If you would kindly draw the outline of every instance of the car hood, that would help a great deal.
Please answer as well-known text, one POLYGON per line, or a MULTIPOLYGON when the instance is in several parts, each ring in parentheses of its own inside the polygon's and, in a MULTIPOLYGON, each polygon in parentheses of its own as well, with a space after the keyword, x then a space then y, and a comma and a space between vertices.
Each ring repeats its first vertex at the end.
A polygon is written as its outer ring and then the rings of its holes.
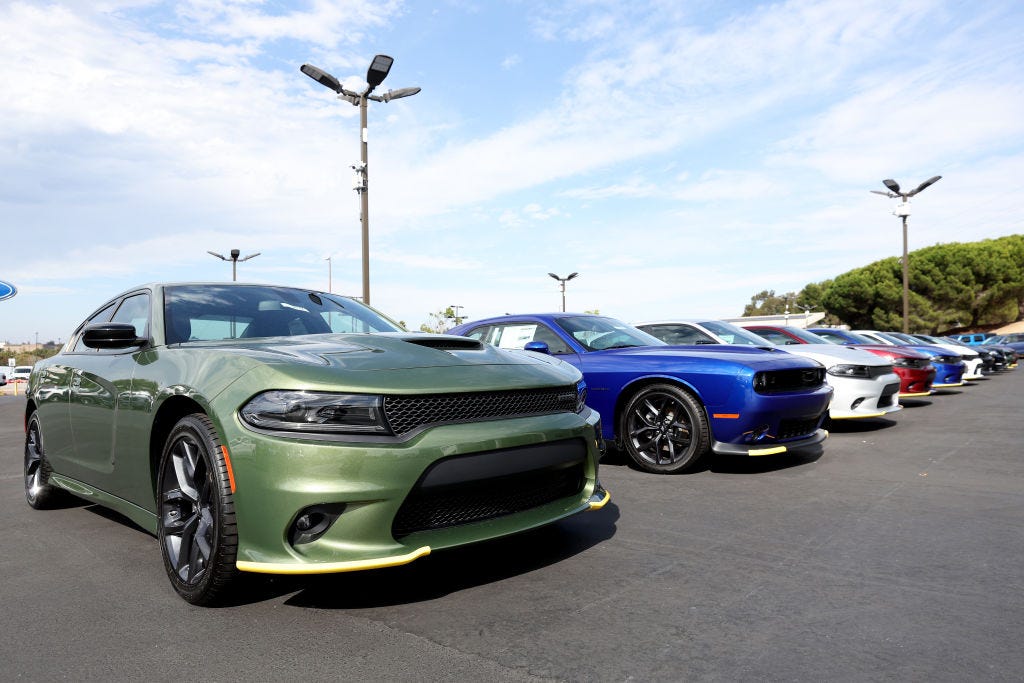
POLYGON ((606 358, 620 358, 624 360, 630 358, 659 360, 686 365, 707 365, 709 361, 725 365, 743 366, 761 370, 772 370, 809 367, 807 360, 796 358, 775 347, 756 347, 748 346, 707 344, 709 345, 657 346, 633 347, 589 352, 587 356, 600 356, 606 358))
POLYGON ((580 380, 581 373, 569 364, 552 357, 530 352, 504 350, 463 337, 427 334, 391 333, 387 334, 332 334, 208 342, 191 342, 167 348, 166 354, 177 357, 184 384, 211 387, 219 384, 205 374, 215 367, 226 382, 245 374, 256 384, 281 388, 338 389, 396 391, 420 391, 428 387, 440 392, 563 386, 580 380))
POLYGON ((779 347, 786 352, 814 359, 828 367, 839 364, 854 364, 868 366, 882 366, 891 364, 886 360, 876 355, 860 349, 832 344, 796 344, 779 347))

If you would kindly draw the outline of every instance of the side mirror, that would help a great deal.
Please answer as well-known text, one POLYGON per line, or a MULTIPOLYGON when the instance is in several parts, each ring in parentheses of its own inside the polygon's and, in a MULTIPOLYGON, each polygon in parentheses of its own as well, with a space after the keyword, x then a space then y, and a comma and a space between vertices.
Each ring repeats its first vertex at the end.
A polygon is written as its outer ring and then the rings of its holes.
POLYGON ((147 339, 137 337, 135 327, 126 323, 101 323, 89 325, 85 330, 82 339, 86 347, 100 349, 124 349, 141 345, 147 342, 147 339))
POLYGON ((547 343, 543 341, 530 341, 525 344, 524 350, 536 352, 550 355, 550 351, 547 343))

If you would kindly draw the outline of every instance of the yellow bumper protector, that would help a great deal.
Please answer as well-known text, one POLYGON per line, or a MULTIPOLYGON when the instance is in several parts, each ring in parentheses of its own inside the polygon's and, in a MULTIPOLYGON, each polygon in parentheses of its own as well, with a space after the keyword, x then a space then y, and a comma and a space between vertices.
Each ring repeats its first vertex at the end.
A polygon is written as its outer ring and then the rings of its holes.
POLYGON ((752 449, 748 451, 748 456, 763 456, 777 454, 786 452, 787 448, 784 446, 777 446, 773 447, 757 449, 752 449))
POLYGON ((852 416, 847 416, 841 417, 831 416, 831 420, 845 420, 858 419, 880 417, 890 414, 889 412, 878 412, 876 413, 872 413, 860 414, 852 416))
POLYGON ((901 398, 926 397, 931 395, 931 391, 927 392, 903 393, 897 394, 901 398))
POLYGON ((431 550, 430 546, 424 546, 404 555, 343 562, 301 564, 303 563, 275 563, 253 562, 240 560, 236 562, 236 568, 240 571, 257 573, 299 575, 333 573, 379 569, 407 564, 430 554, 431 550))
POLYGON ((603 490, 603 496, 598 500, 596 500, 592 497, 589 503, 589 511, 599 510, 605 506, 609 502, 610 498, 610 494, 607 490, 603 490))

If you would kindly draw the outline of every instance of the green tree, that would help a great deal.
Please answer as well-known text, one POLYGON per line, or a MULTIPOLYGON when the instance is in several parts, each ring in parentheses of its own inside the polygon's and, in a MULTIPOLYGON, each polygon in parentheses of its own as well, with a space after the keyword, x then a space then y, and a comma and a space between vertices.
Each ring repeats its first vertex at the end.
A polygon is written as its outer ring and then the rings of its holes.
POLYGON ((428 322, 421 324, 419 329, 423 332, 442 334, 446 332, 454 326, 455 318, 454 310, 449 306, 443 309, 429 314, 428 322))

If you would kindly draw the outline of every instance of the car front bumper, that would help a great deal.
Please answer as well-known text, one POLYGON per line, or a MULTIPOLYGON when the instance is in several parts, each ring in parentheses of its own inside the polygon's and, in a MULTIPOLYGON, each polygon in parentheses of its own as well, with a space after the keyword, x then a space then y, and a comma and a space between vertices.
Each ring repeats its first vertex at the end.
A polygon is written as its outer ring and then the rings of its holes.
POLYGON ((406 564, 438 550, 496 538, 543 526, 577 513, 601 508, 610 498, 597 479, 601 445, 598 414, 588 409, 581 415, 567 413, 437 426, 403 442, 348 442, 302 439, 254 432, 237 421, 223 427, 237 485, 234 496, 239 538, 236 568, 250 573, 309 574, 355 571, 406 564), (296 526, 305 512, 320 509, 333 509, 337 516, 325 531, 312 540, 297 540, 296 526))

